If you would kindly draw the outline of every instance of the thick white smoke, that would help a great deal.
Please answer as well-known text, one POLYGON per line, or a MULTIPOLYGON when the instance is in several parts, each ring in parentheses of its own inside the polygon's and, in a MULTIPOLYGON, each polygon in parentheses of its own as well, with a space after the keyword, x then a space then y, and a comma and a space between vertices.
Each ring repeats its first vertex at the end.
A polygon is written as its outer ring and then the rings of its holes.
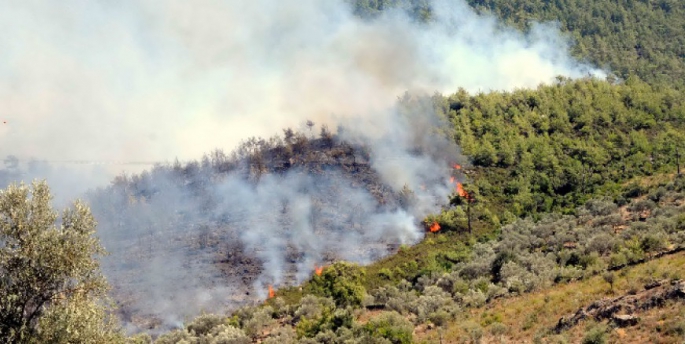
MULTIPOLYGON (((366 241, 415 242, 421 235, 416 225, 421 216, 436 210, 452 189, 443 179, 449 172, 444 160, 453 157, 453 147, 428 132, 439 125, 429 105, 415 109, 411 115, 400 115, 394 105, 404 92, 452 92, 461 87, 471 92, 534 87, 560 76, 575 77, 604 74, 569 57, 568 43, 553 24, 538 24, 527 34, 502 26, 492 17, 478 15, 463 1, 434 0, 432 22, 421 24, 399 11, 388 11, 374 20, 357 19, 344 1, 296 0, 167 0, 92 0, 0 0, 0 121, 0 156, 13 155, 26 160, 105 162, 165 161, 195 159, 217 147, 231 148, 248 136, 272 136, 283 128, 300 126, 305 120, 347 128, 342 138, 370 146, 369 163, 393 193, 408 185, 417 193, 418 202, 410 209, 379 207, 366 189, 353 186, 342 176, 324 179, 293 173, 283 177, 265 176, 256 188, 237 177, 226 177, 208 192, 214 201, 211 213, 176 185, 159 177, 154 187, 165 197, 131 208, 125 195, 113 200, 110 206, 94 205, 108 222, 123 208, 127 217, 100 225, 117 233, 101 233, 114 257, 142 244, 165 247, 154 239, 171 233, 192 235, 203 216, 222 218, 239 234, 234 238, 259 257, 264 266, 262 277, 253 284, 284 283, 286 251, 308 252, 297 261, 296 280, 306 277, 326 252, 337 252, 341 257, 363 262, 383 254, 376 250, 353 253, 344 249, 366 241), (315 213, 329 211, 321 217, 358 216, 341 220, 359 231, 353 233, 321 232, 315 213), (335 193, 341 197, 335 207, 319 204, 319 198, 335 193), (273 230, 288 227, 287 235, 273 230)), ((160 314, 172 314, 191 305, 210 304, 232 292, 224 286, 200 289, 193 279, 215 281, 212 273, 196 265, 188 266, 188 246, 177 252, 164 251, 164 257, 148 257, 135 267, 115 267, 118 272, 138 269, 138 283, 157 293, 144 306, 160 314), (194 296, 180 303, 181 291, 193 290, 194 296)), ((88 171, 74 183, 74 173, 62 166, 48 170, 35 169, 21 178, 46 177, 60 199, 70 198, 102 182, 123 169, 140 171, 131 164, 88 171)))
POLYGON ((308 118, 318 123, 333 122, 332 115, 366 117, 388 107, 405 90, 454 92, 459 86, 471 91, 537 86, 559 75, 575 77, 597 72, 570 59, 565 40, 552 25, 538 25, 527 35, 500 26, 493 18, 476 15, 463 1, 436 1, 433 5, 436 20, 428 25, 417 24, 401 13, 391 12, 374 21, 357 20, 343 1, 293 0, 232 0, 164 1, 2 0, 0 15, 0 118, 9 122, 0 127, 2 153, 47 160, 138 161, 171 161, 175 158, 192 159, 216 147, 232 147, 247 136, 269 136, 284 127, 298 125, 308 118))

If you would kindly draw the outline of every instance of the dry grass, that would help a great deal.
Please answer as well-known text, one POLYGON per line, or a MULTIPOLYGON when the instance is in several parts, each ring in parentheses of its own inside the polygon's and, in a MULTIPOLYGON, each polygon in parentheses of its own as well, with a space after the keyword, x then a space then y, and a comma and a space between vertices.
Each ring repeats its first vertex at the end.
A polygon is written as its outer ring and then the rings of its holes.
MULTIPOLYGON (((443 343, 469 343, 469 335, 462 324, 468 323, 481 325, 484 334, 481 343, 533 343, 536 336, 543 337, 542 343, 555 343, 553 335, 549 332, 562 316, 569 315, 596 300, 607 297, 614 297, 627 293, 631 290, 640 290, 651 280, 667 278, 685 278, 685 252, 656 259, 640 265, 624 269, 617 273, 613 292, 600 275, 585 280, 559 285, 553 288, 521 296, 495 301, 482 308, 467 311, 448 325, 443 332, 443 343), (500 322, 506 326, 508 332, 502 336, 494 336, 489 333, 494 322, 500 322)), ((682 343, 685 338, 672 328, 679 321, 685 321, 683 302, 673 302, 665 307, 651 310, 638 314, 641 318, 640 324, 625 329, 611 330, 607 338, 609 343, 682 343)), ((570 343, 580 343, 588 323, 583 322, 561 335, 570 343)), ((419 335, 417 340, 431 343, 439 343, 438 330, 432 330, 419 335)))

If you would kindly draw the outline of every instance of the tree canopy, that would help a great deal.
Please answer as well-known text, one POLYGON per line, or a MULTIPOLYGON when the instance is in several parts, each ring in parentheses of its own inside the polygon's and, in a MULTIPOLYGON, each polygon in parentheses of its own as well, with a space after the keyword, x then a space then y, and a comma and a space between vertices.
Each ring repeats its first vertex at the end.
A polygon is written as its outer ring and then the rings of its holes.
POLYGON ((0 192, 0 341, 7 343, 100 343, 118 342, 122 338, 109 318, 102 300, 107 290, 107 284, 100 272, 97 256, 103 254, 104 250, 94 236, 96 223, 87 206, 80 202, 75 202, 71 208, 64 211, 57 225, 58 215, 50 206, 51 196, 46 182, 36 182, 30 187, 23 185, 12 185, 0 192))

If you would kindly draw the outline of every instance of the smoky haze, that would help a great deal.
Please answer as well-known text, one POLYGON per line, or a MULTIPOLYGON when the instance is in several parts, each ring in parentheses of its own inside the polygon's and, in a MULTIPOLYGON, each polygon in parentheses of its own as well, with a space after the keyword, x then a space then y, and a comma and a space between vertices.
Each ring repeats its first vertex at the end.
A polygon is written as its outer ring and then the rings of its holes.
POLYGON ((443 125, 429 105, 418 105, 402 110, 395 105, 405 90, 416 94, 454 91, 460 87, 472 92, 533 87, 559 77, 603 76, 603 72, 571 59, 567 40, 553 24, 533 24, 527 34, 503 26, 493 18, 477 14, 463 1, 432 1, 433 17, 431 23, 419 23, 400 11, 389 11, 372 20, 358 19, 344 1, 295 0, 97 1, 0 0, 0 120, 0 154, 17 156, 20 161, 86 161, 78 172, 69 164, 35 165, 31 173, 20 174, 21 179, 47 178, 60 201, 74 197, 122 172, 141 172, 143 165, 119 165, 114 162, 193 160, 217 147, 233 147, 250 136, 270 137, 287 127, 301 128, 306 119, 331 128, 345 127, 338 138, 368 148, 368 163, 389 195, 396 195, 406 185, 416 193, 417 201, 405 208, 389 197, 386 205, 364 184, 357 185, 344 171, 331 171, 322 176, 294 169, 278 176, 267 173, 256 184, 239 175, 199 172, 190 179, 202 185, 202 197, 159 167, 149 181, 155 197, 142 199, 117 189, 102 190, 91 195, 103 242, 112 255, 104 264, 109 277, 122 293, 143 290, 143 296, 131 296, 131 308, 161 317, 167 327, 209 305, 239 303, 235 286, 210 267, 213 253, 179 243, 202 234, 236 242, 259 261, 258 278, 247 282, 259 297, 267 284, 284 285, 303 280, 327 254, 364 263, 388 253, 371 245, 354 252, 348 249, 362 243, 412 243, 421 238, 420 219, 428 213, 438 211, 453 189, 445 180, 450 162, 460 156, 448 137, 433 134, 443 125), (133 250, 138 263, 118 264, 133 250))
POLYGON ((566 41, 552 25, 538 24, 526 35, 500 26, 492 17, 478 16, 462 1, 438 1, 434 3, 435 22, 423 26, 397 12, 390 12, 372 21, 358 20, 343 1, 289 0, 228 1, 224 0, 172 1, 92 1, 2 0, 0 19, 0 103, 0 117, 8 122, 0 127, 0 138, 3 152, 25 158, 62 161, 166 161, 195 159, 215 147, 232 147, 248 136, 271 136, 286 127, 299 125, 306 119, 329 124, 337 121, 336 116, 366 118, 388 107, 406 90, 454 92, 459 86, 471 91, 537 86, 559 75, 574 77, 600 73, 569 58, 566 41))

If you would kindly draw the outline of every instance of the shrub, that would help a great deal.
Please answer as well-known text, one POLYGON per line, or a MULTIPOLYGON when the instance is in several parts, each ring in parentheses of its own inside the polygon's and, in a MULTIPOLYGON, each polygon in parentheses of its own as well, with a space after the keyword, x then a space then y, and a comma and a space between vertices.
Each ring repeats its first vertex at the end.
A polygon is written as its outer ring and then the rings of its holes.
POLYGON ((616 212, 618 208, 616 204, 609 199, 594 199, 587 202, 585 204, 583 207, 585 211, 586 211, 593 216, 606 216, 616 212))
POLYGON ((217 315, 211 314, 202 314, 194 319, 191 323, 187 325, 186 329, 188 332, 197 336, 207 335, 211 332, 213 328, 223 323, 224 323, 225 317, 217 315))
POLYGON ((462 327, 464 331, 468 336, 468 337, 471 341, 471 342, 475 344, 480 343, 483 336, 483 331, 482 327, 478 324, 469 320, 462 325, 462 327))
POLYGON ((586 253, 596 252, 601 255, 604 255, 611 252, 616 243, 615 242, 614 237, 606 233, 602 233, 590 239, 590 240, 586 247, 586 253))
POLYGON ((153 342, 152 338, 149 334, 145 333, 142 333, 126 338, 126 344, 150 344, 153 342))
POLYGON ((629 205, 628 208, 631 212, 637 212, 650 211, 657 207, 657 204, 650 200, 640 200, 635 202, 634 202, 629 205))
POLYGON ((508 332, 508 327, 500 322, 495 322, 489 326, 488 330, 490 334, 496 337, 500 337, 504 335, 508 332))
POLYGON ((210 344, 246 344, 250 343, 250 340, 243 331, 230 325, 225 325, 223 324, 218 326, 213 329, 210 344))
POLYGON ((659 326, 658 330, 659 330, 665 334, 673 336, 677 336, 681 338, 685 337, 685 320, 679 319, 670 319, 663 324, 659 326))
POLYGON ((321 276, 314 276, 309 286, 311 292, 322 296, 331 297, 338 306, 360 306, 364 300, 365 292, 362 282, 365 273, 364 269, 355 264, 343 262, 338 262, 324 270, 321 276))
POLYGON ((653 253, 663 251, 666 247, 666 240, 665 236, 661 233, 648 233, 643 235, 640 241, 640 246, 643 251, 649 253, 653 253))
POLYGON ((651 201, 655 202, 659 202, 667 193, 667 190, 663 187, 659 187, 648 195, 648 197, 651 201))
POLYGON ((160 336, 156 339, 155 344, 175 344, 183 341, 190 342, 193 337, 189 333, 184 330, 177 329, 173 331, 166 333, 160 336))
POLYGON ((301 299, 298 307, 294 314, 295 318, 300 318, 305 317, 311 319, 318 318, 322 316, 324 312, 329 312, 336 307, 334 303, 331 298, 325 298, 317 297, 313 295, 306 295, 301 299))
POLYGON ((609 265, 611 268, 615 268, 624 266, 628 264, 628 260, 626 256, 623 252, 619 252, 615 253, 611 253, 609 260, 609 265))
POLYGON ((263 329, 273 323, 273 317, 272 319, 273 310, 271 307, 267 306, 263 308, 258 310, 257 310, 249 320, 245 322, 243 328, 248 336, 253 337, 253 338, 259 335, 263 329))
POLYGON ((423 295, 419 296, 411 305, 411 311, 418 316, 417 319, 420 323, 424 321, 440 310, 445 310, 449 308, 453 305, 453 301, 450 295, 437 286, 428 286, 423 295))
POLYGON ((363 326, 363 330, 371 337, 379 337, 384 338, 395 344, 407 344, 412 343, 412 339, 413 325, 398 313, 396 312, 385 312, 380 315, 370 320, 363 326))
POLYGON ((264 340, 263 344, 292 344, 296 343, 296 336, 294 331, 289 327, 280 327, 268 336, 269 337, 264 340))
POLYGON ((613 291, 614 284, 616 279, 614 273, 612 272, 605 272, 602 276, 605 282, 606 282, 610 285, 610 289, 613 291))
POLYGON ((462 298, 462 302, 464 306, 469 307, 480 307, 486 304, 487 299, 485 295, 482 291, 478 290, 474 290, 470 289, 462 298))
POLYGON ((607 330, 605 326, 597 324, 598 325, 589 326, 582 340, 582 344, 602 344, 606 343, 606 336, 607 330))
POLYGON ((504 252, 499 252, 493 261, 491 265, 491 269, 492 278, 493 282, 497 283, 502 280, 501 273, 502 267, 507 263, 511 261, 517 261, 517 257, 513 252, 509 251, 502 251, 504 252))

